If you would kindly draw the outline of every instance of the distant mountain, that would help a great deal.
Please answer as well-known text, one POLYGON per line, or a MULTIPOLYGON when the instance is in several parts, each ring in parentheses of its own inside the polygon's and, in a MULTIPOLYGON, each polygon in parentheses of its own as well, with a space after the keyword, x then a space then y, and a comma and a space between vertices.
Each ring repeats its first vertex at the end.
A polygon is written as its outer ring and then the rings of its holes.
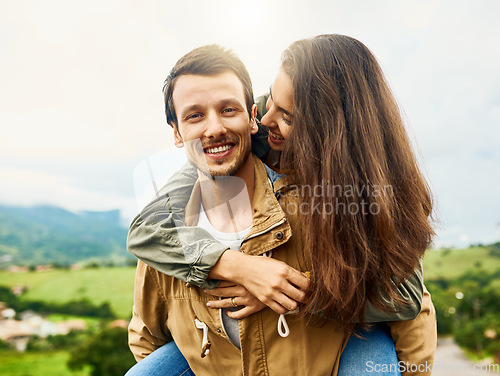
POLYGON ((51 206, 20 207, 0 206, 0 267, 11 265, 35 265, 55 263, 62 264, 71 264, 90 259, 122 259, 131 257, 126 250, 127 229, 119 225, 119 211, 99 212, 87 212, 76 214, 60 208, 51 206))

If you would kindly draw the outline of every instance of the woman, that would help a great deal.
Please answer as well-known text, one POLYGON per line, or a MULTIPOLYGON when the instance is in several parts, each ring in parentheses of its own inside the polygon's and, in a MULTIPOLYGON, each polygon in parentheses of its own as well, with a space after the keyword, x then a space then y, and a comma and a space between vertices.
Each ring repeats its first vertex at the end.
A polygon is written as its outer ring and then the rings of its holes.
POLYGON ((367 300, 382 309, 376 295, 378 291, 395 292, 391 287, 393 277, 401 282, 416 267, 430 243, 433 232, 430 220, 432 205, 430 192, 412 151, 398 108, 376 60, 366 47, 355 39, 338 35, 325 35, 292 44, 283 54, 282 67, 271 89, 269 111, 261 121, 269 128, 269 143, 274 150, 282 150, 281 166, 294 170, 298 187, 334 186, 336 195, 298 195, 305 207, 337 208, 335 215, 321 215, 309 210, 301 218, 305 227, 306 249, 314 250, 309 254, 314 276, 311 297, 306 306, 306 310, 314 308, 339 318, 344 323, 350 322, 353 316, 362 321, 363 307, 367 300))
POLYGON ((413 273, 430 241, 433 232, 430 224, 431 202, 429 190, 419 170, 400 117, 398 109, 375 59, 364 45, 351 38, 338 35, 327 35, 293 43, 284 53, 281 70, 272 86, 267 115, 262 118, 262 123, 269 128, 269 143, 274 151, 279 152, 271 163, 293 171, 301 208, 321 208, 301 211, 305 238, 305 249, 312 269, 311 287, 303 312, 319 312, 321 318, 333 318, 350 330, 355 322, 365 323, 365 305, 370 304, 382 311, 390 309, 380 296, 386 294, 393 303, 403 301, 394 288, 394 281, 403 281, 413 273), (316 195, 306 187, 326 187, 333 194, 316 195), (391 189, 381 192, 381 187, 391 189))

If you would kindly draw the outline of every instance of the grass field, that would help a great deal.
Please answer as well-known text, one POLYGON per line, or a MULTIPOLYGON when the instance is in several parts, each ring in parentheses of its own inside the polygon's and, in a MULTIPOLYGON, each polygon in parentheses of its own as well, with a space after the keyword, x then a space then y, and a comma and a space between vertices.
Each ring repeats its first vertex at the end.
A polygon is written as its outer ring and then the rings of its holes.
MULTIPOLYGON (((23 299, 62 303, 83 298, 87 298, 95 304, 100 304, 104 302, 109 302, 113 310, 120 318, 129 319, 133 300, 133 284, 135 272, 135 267, 121 267, 119 268, 105 268, 74 270, 59 270, 40 272, 12 273, 0 272, 0 285, 13 286, 22 284, 28 286, 28 292, 23 295, 23 299)), ((439 277, 450 278, 456 277, 468 270, 480 269, 486 272, 492 272, 500 269, 500 257, 491 256, 487 247, 472 247, 467 249, 445 250, 429 250, 424 259, 424 274, 426 279, 431 279, 439 277)))
POLYGON ((441 277, 446 279, 458 277, 465 272, 471 270, 480 270, 488 273, 500 270, 500 257, 491 256, 488 247, 469 247, 471 248, 450 250, 445 249, 437 250, 428 250, 424 259, 424 273, 425 279, 432 279, 441 277))
POLYGON ((114 312, 121 318, 130 319, 133 300, 133 287, 135 268, 131 267, 122 268, 105 268, 74 270, 58 270, 42 272, 10 273, 0 271, 0 285, 8 286, 25 285, 29 288, 23 299, 30 301, 36 300, 49 302, 60 303, 87 298, 98 306, 104 302, 109 302, 114 312))
POLYGON ((88 376, 90 372, 86 369, 78 371, 72 371, 67 368, 66 363, 70 355, 64 352, 36 353, 22 353, 7 351, 0 351, 0 375, 5 376, 88 376))
MULTIPOLYGON (((120 318, 129 319, 133 300, 133 284, 135 272, 135 267, 122 267, 120 268, 105 268, 74 270, 58 270, 43 272, 9 273, 0 271, 0 285, 8 286, 25 285, 30 289, 23 295, 23 299, 62 303, 83 298, 87 298, 95 304, 109 302, 113 310, 120 318)), ((454 278, 469 270, 483 270, 487 272, 492 272, 500 269, 500 257, 491 256, 488 248, 482 247, 453 250, 429 250, 426 254, 424 261, 424 273, 427 280, 440 277, 449 278, 454 278)), ((66 368, 66 364, 69 354, 64 352, 38 353, 17 353, 10 351, 0 351, 0 376, 29 376, 33 375, 68 376, 88 376, 89 370, 73 372, 66 368)), ((56 321, 68 319, 62 315, 51 315, 51 320, 56 321)), ((90 325, 97 325, 95 319, 88 319, 90 325)), ((499 289, 500 281, 496 281, 499 289)))

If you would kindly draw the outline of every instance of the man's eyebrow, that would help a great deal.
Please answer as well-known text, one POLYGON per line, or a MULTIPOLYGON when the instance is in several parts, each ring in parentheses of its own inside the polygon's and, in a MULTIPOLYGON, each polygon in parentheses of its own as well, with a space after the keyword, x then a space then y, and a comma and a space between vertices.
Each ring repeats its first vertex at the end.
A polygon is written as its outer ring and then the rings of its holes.
MULTIPOLYGON (((237 107, 242 109, 246 108, 237 98, 229 97, 230 98, 226 98, 222 99, 216 103, 216 107, 221 107, 228 106, 228 105, 237 107)), ((186 107, 182 108, 180 114, 180 118, 183 118, 192 112, 196 112, 204 110, 204 106, 199 104, 194 103, 196 104, 189 105, 186 107)))
MULTIPOLYGON (((285 109, 281 107, 276 105, 277 108, 282 112, 291 117, 293 117, 293 114, 285 109)), ((274 100, 272 94, 272 86, 270 86, 269 90, 271 101, 272 99, 274 103, 274 100)))
POLYGON ((193 111, 198 111, 203 107, 198 104, 194 104, 186 107, 181 110, 181 118, 185 116, 189 113, 193 111))
POLYGON ((236 98, 225 98, 221 100, 216 104, 220 107, 228 105, 231 105, 245 108, 241 102, 236 98))

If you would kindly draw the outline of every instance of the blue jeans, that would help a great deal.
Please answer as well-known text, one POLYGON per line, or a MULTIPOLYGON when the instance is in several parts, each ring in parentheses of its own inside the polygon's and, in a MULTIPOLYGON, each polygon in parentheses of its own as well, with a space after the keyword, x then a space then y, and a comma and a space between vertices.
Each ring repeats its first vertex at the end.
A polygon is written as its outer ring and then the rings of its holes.
POLYGON ((363 376, 380 375, 401 376, 398 366, 398 361, 393 340, 388 331, 385 324, 375 325, 370 332, 357 330, 357 334, 363 336, 363 340, 355 336, 351 336, 340 358, 339 376, 363 376))
POLYGON ((132 367, 126 374, 125 376, 195 376, 193 372, 191 371, 187 362, 173 340, 158 349, 132 367))
MULTIPOLYGON (((350 338, 340 359, 339 376, 363 376, 380 375, 401 376, 401 374, 397 369, 397 365, 398 361, 393 341, 384 326, 378 325, 373 328, 371 332, 357 331, 364 339, 353 336, 350 338)), ((173 341, 158 349, 130 369, 125 376, 190 376, 194 375, 185 359, 173 341)))

